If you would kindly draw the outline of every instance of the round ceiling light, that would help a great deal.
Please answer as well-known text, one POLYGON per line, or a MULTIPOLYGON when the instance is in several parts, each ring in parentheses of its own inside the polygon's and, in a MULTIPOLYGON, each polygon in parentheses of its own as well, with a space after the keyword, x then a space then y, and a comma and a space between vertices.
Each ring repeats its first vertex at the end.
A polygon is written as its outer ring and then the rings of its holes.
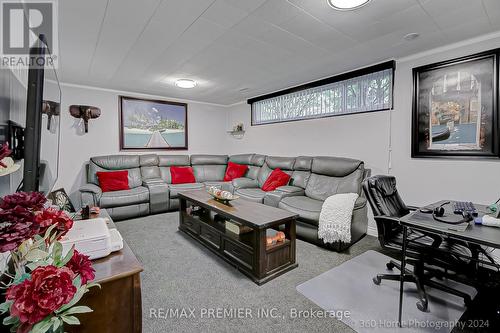
POLYGON ((175 86, 186 89, 193 88, 197 85, 195 81, 190 79, 180 79, 175 82, 175 86))
POLYGON ((344 11, 357 9, 364 6, 365 5, 371 1, 372 0, 327 0, 328 4, 334 9, 344 11))

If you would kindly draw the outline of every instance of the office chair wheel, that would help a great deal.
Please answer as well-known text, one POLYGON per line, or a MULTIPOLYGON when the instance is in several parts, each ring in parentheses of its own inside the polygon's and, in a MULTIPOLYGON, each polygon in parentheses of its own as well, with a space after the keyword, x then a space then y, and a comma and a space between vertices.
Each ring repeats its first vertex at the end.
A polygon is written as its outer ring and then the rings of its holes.
POLYGON ((372 280, 375 285, 380 285, 381 281, 381 279, 377 276, 372 279, 372 280))
POLYGON ((392 271, 395 266, 392 262, 388 262, 386 265, 387 269, 392 271))
POLYGON ((428 302, 424 300, 420 300, 416 302, 416 305, 419 310, 423 312, 427 312, 428 308, 428 302))

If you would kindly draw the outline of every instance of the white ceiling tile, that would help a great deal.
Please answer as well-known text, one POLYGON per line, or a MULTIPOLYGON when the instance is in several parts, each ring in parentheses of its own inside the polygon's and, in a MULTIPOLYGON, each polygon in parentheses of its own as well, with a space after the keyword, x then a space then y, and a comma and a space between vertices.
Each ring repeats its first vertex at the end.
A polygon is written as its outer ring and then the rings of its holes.
POLYGON ((134 45, 113 75, 113 82, 118 82, 132 78, 141 78, 154 61, 158 59, 170 46, 175 41, 182 36, 186 30, 211 4, 213 0, 184 1, 186 0, 170 0, 168 1, 163 1, 153 17, 134 45))
POLYGON ((259 19, 278 25, 282 22, 286 21, 300 14, 302 11, 298 8, 290 3, 286 0, 268 0, 258 8, 254 11, 252 13, 255 17, 259 17, 259 19))
POLYGON ((223 104, 231 104, 245 99, 394 58, 399 58, 446 44, 500 30, 500 0, 374 0, 361 9, 348 12, 335 11, 327 5, 326 0, 134 0, 109 0, 108 14, 104 16, 107 0, 65 0, 59 2, 60 32, 60 77, 66 82, 223 104), (199 83, 196 89, 184 90, 176 88, 173 83, 177 77, 191 77, 199 83), (403 41, 403 35, 416 31, 421 37, 411 42, 403 41), (157 1, 162 2, 153 14, 157 1), (98 33, 103 22, 101 38, 98 33), (91 57, 97 44, 95 58, 91 57))
POLYGON ((202 17, 212 22, 220 25, 225 28, 229 28, 240 21, 250 14, 246 11, 229 3, 225 0, 218 0, 212 5, 204 12, 202 17))
POLYGON ((327 49, 331 51, 337 51, 341 49, 349 48, 357 44, 357 41, 341 33, 304 12, 289 20, 278 25, 285 30, 310 42, 324 49, 327 49))
POLYGON ((102 27, 100 38, 92 62, 90 70, 90 74, 102 81, 107 81, 111 78, 121 62, 139 36, 160 2, 159 0, 144 0, 140 2, 133 0, 110 0, 102 27))
POLYGON ((106 5, 106 1, 98 0, 90 0, 86 1, 59 1, 58 11, 64 15, 59 15, 59 47, 60 67, 65 70, 60 70, 60 79, 65 80, 74 80, 77 78, 86 76, 88 72, 92 56, 99 34, 99 28, 105 12, 106 5))

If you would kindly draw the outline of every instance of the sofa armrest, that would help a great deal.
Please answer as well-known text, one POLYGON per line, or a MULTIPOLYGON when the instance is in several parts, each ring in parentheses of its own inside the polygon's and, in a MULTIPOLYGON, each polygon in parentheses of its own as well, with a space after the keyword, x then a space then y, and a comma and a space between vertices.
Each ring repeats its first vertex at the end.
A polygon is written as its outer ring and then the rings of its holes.
POLYGON ((232 184, 235 190, 239 189, 248 188, 257 188, 258 186, 257 180, 252 179, 244 177, 240 178, 237 178, 232 180, 232 184))
POLYGON ((143 180, 143 184, 149 191, 149 195, 150 213, 159 213, 168 211, 170 208, 170 191, 167 182, 160 178, 154 178, 152 179, 143 180))
POLYGON ((80 187, 79 192, 80 192, 81 200, 81 206, 84 207, 88 205, 91 206, 99 206, 101 195, 102 197, 102 191, 100 187, 96 185, 91 183, 87 183, 80 187))
POLYGON ((269 206, 278 207, 279 203, 283 198, 293 196, 302 196, 305 194, 305 190, 299 187, 293 186, 282 186, 271 192, 267 192, 264 198, 264 204, 269 206))

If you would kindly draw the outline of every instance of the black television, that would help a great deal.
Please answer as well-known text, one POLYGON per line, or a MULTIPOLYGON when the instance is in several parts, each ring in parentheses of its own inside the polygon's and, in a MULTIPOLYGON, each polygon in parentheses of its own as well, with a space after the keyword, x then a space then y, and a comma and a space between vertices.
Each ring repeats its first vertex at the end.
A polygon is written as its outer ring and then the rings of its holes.
MULTIPOLYGON (((0 175, 0 196, 21 190, 26 191, 40 191, 48 194, 52 189, 57 179, 58 171, 60 124, 60 110, 61 92, 56 70, 48 61, 41 66, 34 63, 28 68, 12 69, 0 68, 0 84, 4 88, 0 90, 0 144, 7 142, 13 151, 10 157, 20 166, 19 171, 4 175, 0 175)), ((50 51, 44 40, 44 36, 41 34, 36 45, 30 49, 30 57, 39 57, 45 59, 44 55, 50 55, 50 51)))

